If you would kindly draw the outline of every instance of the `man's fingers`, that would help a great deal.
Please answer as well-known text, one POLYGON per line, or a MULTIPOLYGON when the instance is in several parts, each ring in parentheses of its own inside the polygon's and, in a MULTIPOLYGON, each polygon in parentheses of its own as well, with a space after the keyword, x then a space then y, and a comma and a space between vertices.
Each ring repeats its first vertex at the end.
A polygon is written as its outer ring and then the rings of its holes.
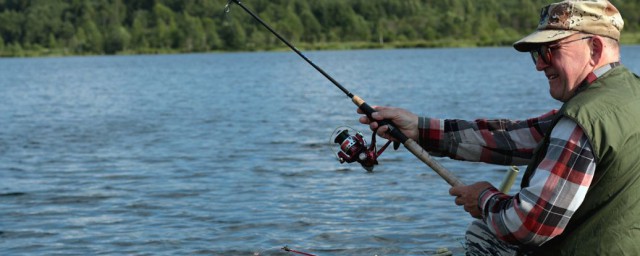
POLYGON ((449 194, 453 196, 461 196, 459 195, 458 186, 453 186, 455 187, 451 187, 449 190, 449 194))
POLYGON ((372 113, 371 117, 374 119, 379 121, 385 119, 385 117, 384 117, 382 112, 375 112, 373 113, 372 113))
POLYGON ((458 196, 457 198, 456 196, 455 203, 457 205, 464 205, 464 199, 463 201, 462 197, 458 196))
POLYGON ((371 123, 368 117, 364 116, 363 116, 359 118, 359 122, 363 124, 367 124, 371 123))

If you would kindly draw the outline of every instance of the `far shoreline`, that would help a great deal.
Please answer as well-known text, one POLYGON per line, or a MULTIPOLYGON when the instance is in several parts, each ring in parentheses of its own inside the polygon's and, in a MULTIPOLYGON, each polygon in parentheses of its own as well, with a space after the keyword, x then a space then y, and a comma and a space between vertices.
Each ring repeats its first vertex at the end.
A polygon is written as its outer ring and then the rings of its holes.
MULTIPOLYGON (((330 42, 316 43, 292 42, 299 50, 304 51, 356 50, 373 49, 407 49, 411 48, 418 49, 445 48, 471 48, 494 47, 510 47, 513 42, 517 41, 517 38, 506 42, 481 42, 470 40, 458 40, 454 39, 428 40, 393 42, 379 43, 381 42, 330 42)), ((253 47, 246 49, 225 49, 206 51, 187 51, 179 49, 140 49, 119 51, 114 54, 96 53, 79 53, 73 52, 68 49, 50 49, 41 47, 36 49, 22 50, 15 52, 0 51, 0 58, 20 58, 43 57, 62 57, 85 56, 116 56, 149 55, 182 54, 207 53, 257 52, 278 52, 290 50, 285 44, 260 47, 253 47)), ((627 33, 622 35, 621 45, 640 45, 640 33, 627 33)))

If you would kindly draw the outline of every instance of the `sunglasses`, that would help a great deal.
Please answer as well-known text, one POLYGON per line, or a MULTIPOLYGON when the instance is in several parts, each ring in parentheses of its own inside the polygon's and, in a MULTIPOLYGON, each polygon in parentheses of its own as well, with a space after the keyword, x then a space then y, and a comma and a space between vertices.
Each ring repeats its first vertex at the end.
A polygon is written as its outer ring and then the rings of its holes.
POLYGON ((592 36, 586 36, 581 38, 564 42, 562 42, 550 45, 541 45, 537 48, 530 51, 531 56, 534 63, 534 64, 538 64, 537 63, 538 58, 541 58, 544 63, 550 66, 552 57, 552 52, 551 50, 558 48, 562 45, 567 44, 574 42, 592 38, 592 36))

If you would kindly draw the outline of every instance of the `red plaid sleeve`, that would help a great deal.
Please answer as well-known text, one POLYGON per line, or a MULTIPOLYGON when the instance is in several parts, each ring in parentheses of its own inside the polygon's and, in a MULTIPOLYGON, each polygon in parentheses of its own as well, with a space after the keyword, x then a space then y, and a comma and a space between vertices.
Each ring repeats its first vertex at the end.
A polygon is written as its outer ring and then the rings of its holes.
POLYGON ((479 204, 483 211, 483 218, 489 228, 501 239, 512 244, 522 244, 539 245, 562 233, 569 220, 584 200, 595 171, 595 159, 588 138, 577 124, 569 119, 562 118, 550 133, 550 144, 546 154, 542 161, 531 177, 530 185, 513 196, 506 195, 493 188, 484 191, 479 198, 479 204))
POLYGON ((491 120, 479 119, 474 121, 454 120, 444 120, 421 117, 419 121, 419 134, 418 143, 429 152, 436 156, 445 156, 455 159, 460 160, 507 165, 521 165, 528 164, 535 148, 549 128, 557 112, 555 109, 541 116, 521 121, 514 121, 502 119, 491 120))
MULTIPOLYGON (((502 240, 515 244, 539 245, 562 233, 572 215, 582 203, 592 180, 595 169, 595 159, 588 138, 576 123, 563 117, 550 133, 550 144, 545 156, 531 177, 530 186, 523 189, 518 193, 512 196, 504 194, 493 188, 488 189, 481 194, 478 200, 483 212, 483 218, 493 233, 502 240)), ((436 156, 446 156, 461 160, 513 165, 528 164, 535 148, 549 130, 557 112, 555 110, 539 117, 521 121, 497 120, 479 120, 471 121, 419 118, 419 142, 421 146, 436 156)))

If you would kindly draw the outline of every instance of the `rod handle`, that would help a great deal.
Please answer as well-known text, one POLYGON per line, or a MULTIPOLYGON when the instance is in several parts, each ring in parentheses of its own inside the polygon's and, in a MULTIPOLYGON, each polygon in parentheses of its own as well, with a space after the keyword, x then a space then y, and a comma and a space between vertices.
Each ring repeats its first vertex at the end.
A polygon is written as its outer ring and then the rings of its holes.
MULTIPOLYGON (((396 139, 401 143, 404 144, 409 138, 398 129, 397 129, 392 121, 388 119, 385 119, 378 122, 379 127, 383 126, 388 125, 389 129, 389 134, 396 139)), ((374 109, 358 96, 354 95, 351 100, 372 120, 373 120, 371 116, 376 110, 374 109)))
POLYGON ((449 184, 453 187, 458 186, 464 186, 465 184, 452 173, 431 157, 418 143, 411 139, 408 139, 403 145, 413 154, 432 169, 440 176, 449 184))
MULTIPOLYGON (((452 186, 461 186, 465 185, 461 180, 431 157, 420 145, 413 140, 409 138, 398 129, 395 126, 392 121, 388 119, 381 120, 383 121, 378 121, 379 126, 388 125, 390 130, 388 131, 393 137, 397 139, 413 154, 432 169, 448 183, 452 186)), ((351 100, 371 119, 371 114, 377 111, 374 109, 358 96, 354 95, 351 100)))

